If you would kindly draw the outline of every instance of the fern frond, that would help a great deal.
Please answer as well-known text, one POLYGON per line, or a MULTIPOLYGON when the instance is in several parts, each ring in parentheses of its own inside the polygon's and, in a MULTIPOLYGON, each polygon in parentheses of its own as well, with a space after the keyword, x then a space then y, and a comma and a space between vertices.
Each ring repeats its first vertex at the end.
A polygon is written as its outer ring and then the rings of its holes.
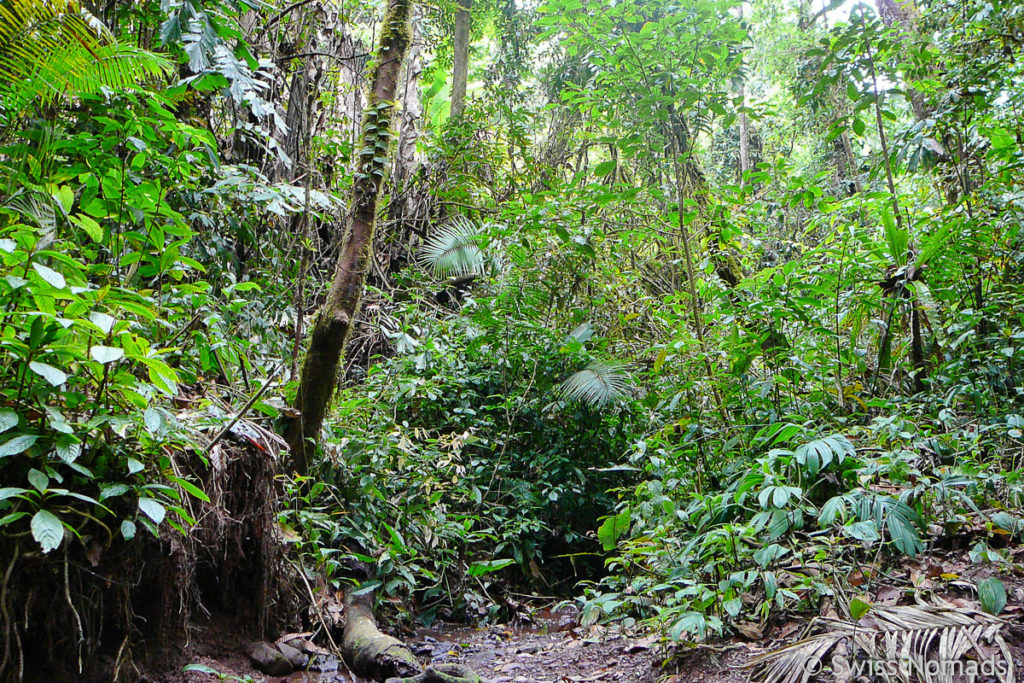
POLYGON ((623 399, 629 395, 630 389, 628 380, 620 366, 595 362, 590 364, 584 369, 574 374, 559 385, 559 392, 565 399, 581 401, 598 408, 623 399))
MULTIPOLYGON (((831 629, 753 659, 747 666, 753 669, 752 680, 768 683, 806 683, 813 674, 824 669, 826 656, 842 643, 846 644, 845 661, 852 665, 867 659, 875 662, 900 664, 903 670, 914 672, 936 671, 940 674, 932 680, 950 681, 964 658, 970 656, 976 661, 1001 660, 1003 673, 996 675, 1002 683, 1014 683, 1013 657, 1000 631, 1005 622, 996 617, 973 609, 922 606, 875 606, 856 623, 832 619, 822 620, 831 629)), ((872 669, 886 680, 903 680, 902 676, 888 677, 883 666, 872 669)))
POLYGON ((483 274, 486 263, 485 256, 478 243, 480 236, 480 229, 469 220, 461 216, 454 218, 425 242, 420 255, 421 262, 432 269, 438 277, 456 277, 483 274))
POLYGON ((35 99, 47 102, 62 98, 98 93, 104 88, 121 89, 147 78, 157 77, 170 72, 172 64, 165 58, 136 47, 120 43, 74 0, 51 2, 47 0, 3 0, 0 4, 0 102, 8 116, 16 115, 35 99))

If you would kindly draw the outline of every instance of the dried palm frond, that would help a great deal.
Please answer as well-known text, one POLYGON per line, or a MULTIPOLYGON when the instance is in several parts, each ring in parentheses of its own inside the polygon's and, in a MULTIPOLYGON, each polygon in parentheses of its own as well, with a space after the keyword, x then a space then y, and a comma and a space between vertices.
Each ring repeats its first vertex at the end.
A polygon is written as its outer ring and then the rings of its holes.
MULTIPOLYGON (((871 666, 870 673, 885 681, 940 683, 952 683, 956 674, 963 673, 965 656, 976 662, 991 662, 993 674, 1003 683, 1014 683, 1014 667, 1011 653, 1000 632, 1005 622, 998 618, 977 610, 924 606, 875 606, 857 622, 832 619, 819 620, 830 629, 755 658, 747 666, 753 669, 750 679, 764 683, 805 683, 825 668, 825 657, 842 644, 846 652, 837 655, 850 668, 840 667, 833 671, 837 681, 855 671, 858 662, 871 661, 885 666, 871 666)), ((835 656, 831 662, 834 666, 839 661, 835 656)))
POLYGON ((629 395, 629 383, 620 366, 593 362, 584 369, 574 374, 559 385, 559 391, 566 398, 570 400, 579 400, 598 408, 621 399, 629 395))

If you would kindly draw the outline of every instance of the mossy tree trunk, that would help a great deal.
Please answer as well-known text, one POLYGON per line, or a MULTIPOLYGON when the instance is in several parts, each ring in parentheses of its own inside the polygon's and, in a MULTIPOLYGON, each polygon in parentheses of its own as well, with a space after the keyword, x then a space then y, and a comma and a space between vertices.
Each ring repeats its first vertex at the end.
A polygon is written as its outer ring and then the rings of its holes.
POLYGON ((346 662, 355 674, 373 680, 388 683, 483 683, 481 677, 468 667, 456 664, 442 664, 423 667, 409 648, 399 640, 379 631, 372 609, 372 598, 368 593, 358 597, 348 593, 345 599, 346 624, 343 633, 341 650, 346 662))
POLYGON ((410 45, 409 26, 413 0, 389 0, 370 81, 369 99, 364 111, 361 136, 344 236, 332 284, 325 302, 313 322, 310 343, 302 368, 295 407, 301 412, 289 435, 294 469, 301 474, 307 471, 313 446, 318 437, 334 388, 345 345, 357 316, 371 260, 378 197, 386 165, 394 118, 396 93, 402 64, 410 45))

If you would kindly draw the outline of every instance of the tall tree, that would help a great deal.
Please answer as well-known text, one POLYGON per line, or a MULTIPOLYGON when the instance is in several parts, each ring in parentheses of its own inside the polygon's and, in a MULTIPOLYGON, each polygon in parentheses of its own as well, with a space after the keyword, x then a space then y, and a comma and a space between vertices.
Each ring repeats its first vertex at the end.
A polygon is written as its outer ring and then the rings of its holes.
POLYGON ((336 376, 353 323, 356 319, 373 253, 373 240, 378 198, 387 160, 386 155, 392 136, 396 94, 402 65, 410 44, 410 18, 413 0, 389 0, 370 79, 370 91, 363 117, 360 149, 357 157, 344 236, 332 283, 326 299, 313 324, 309 349, 304 360, 296 402, 300 414, 289 435, 294 467, 300 474, 308 469, 310 442, 317 439, 336 381, 336 376))
POLYGON ((458 119, 464 111, 468 76, 469 52, 472 0, 457 0, 459 8, 456 14, 453 41, 453 57, 451 107, 451 118, 458 119))

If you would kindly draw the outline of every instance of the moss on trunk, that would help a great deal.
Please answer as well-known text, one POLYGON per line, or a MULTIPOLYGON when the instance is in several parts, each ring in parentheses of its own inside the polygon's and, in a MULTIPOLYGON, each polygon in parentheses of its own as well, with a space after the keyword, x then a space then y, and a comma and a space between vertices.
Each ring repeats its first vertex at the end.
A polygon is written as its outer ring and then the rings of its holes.
POLYGON ((353 672, 361 676, 388 683, 482 683, 482 679, 468 667, 450 664, 422 667, 410 649, 399 640, 379 631, 372 609, 372 601, 370 595, 356 596, 347 595, 345 599, 346 613, 346 623, 342 639, 342 654, 353 672))
POLYGON ((389 0, 370 81, 370 91, 362 123, 361 147, 357 156, 344 236, 332 284, 325 303, 317 315, 310 337, 310 347, 303 363, 296 403, 300 415, 288 434, 292 455, 292 467, 301 474, 308 471, 313 442, 317 440, 336 382, 337 373, 353 323, 356 319, 371 260, 378 197, 385 170, 388 148, 391 141, 395 107, 394 103, 402 64, 410 42, 410 20, 412 0, 389 0))

